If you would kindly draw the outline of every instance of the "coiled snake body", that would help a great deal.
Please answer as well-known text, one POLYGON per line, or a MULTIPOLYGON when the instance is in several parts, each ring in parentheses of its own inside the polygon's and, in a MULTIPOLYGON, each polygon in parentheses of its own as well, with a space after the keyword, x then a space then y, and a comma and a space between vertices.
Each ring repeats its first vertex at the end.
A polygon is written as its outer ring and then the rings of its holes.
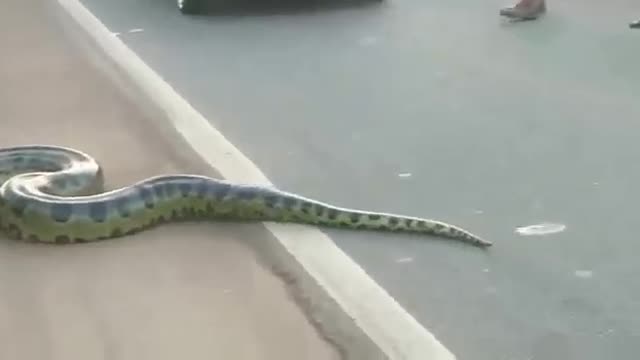
POLYGON ((0 149, 0 227, 11 239, 51 243, 69 243, 86 242, 130 235, 166 222, 225 219, 229 220, 289 222, 332 227, 421 233, 456 239, 479 246, 488 246, 492 244, 456 226, 433 220, 383 213, 362 211, 338 207, 266 186, 238 184, 197 175, 167 175, 152 177, 123 188, 104 192, 102 169, 94 159, 85 153, 65 147, 42 145, 27 145, 0 149))

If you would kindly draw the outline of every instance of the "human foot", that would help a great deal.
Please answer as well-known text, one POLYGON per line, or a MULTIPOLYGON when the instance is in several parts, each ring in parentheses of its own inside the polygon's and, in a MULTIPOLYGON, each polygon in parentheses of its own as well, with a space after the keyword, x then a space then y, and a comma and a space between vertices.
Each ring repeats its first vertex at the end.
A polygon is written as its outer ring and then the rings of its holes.
POLYGON ((516 5, 509 7, 504 8, 500 10, 500 15, 506 17, 515 19, 528 20, 534 20, 545 12, 546 12, 546 6, 544 0, 520 0, 516 5))

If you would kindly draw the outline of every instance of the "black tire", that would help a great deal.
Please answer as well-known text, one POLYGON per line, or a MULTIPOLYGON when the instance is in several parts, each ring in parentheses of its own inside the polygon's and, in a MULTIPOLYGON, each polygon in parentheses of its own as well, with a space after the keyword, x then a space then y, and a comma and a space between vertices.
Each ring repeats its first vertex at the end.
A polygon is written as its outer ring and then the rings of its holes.
POLYGON ((177 6, 181 13, 186 14, 197 14, 201 12, 202 10, 202 4, 204 0, 177 0, 177 6))

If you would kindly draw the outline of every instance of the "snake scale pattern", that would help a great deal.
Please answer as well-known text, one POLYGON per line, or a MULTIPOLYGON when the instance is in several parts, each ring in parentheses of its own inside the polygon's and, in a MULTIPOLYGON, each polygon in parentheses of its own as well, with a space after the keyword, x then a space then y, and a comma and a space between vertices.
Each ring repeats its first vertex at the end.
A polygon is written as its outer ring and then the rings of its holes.
POLYGON ((131 235, 167 222, 217 220, 287 222, 341 228, 420 233, 454 239, 482 247, 490 247, 491 243, 455 226, 429 219, 342 208, 266 186, 238 184, 197 175, 166 175, 151 177, 131 185, 105 192, 103 171, 97 161, 85 153, 66 147, 43 145, 25 145, 0 149, 0 228, 10 239, 60 244, 87 242, 131 235))

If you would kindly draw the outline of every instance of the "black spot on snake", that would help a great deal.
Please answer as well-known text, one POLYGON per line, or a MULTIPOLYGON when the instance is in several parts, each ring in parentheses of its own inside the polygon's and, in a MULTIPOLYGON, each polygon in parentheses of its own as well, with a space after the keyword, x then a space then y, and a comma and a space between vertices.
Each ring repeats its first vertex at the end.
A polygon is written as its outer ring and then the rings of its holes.
POLYGON ((241 200, 251 200, 256 198, 257 194, 255 190, 248 188, 241 188, 235 191, 235 193, 236 197, 241 200))
POLYGON ((167 183, 163 185, 165 194, 168 196, 166 197, 171 197, 176 193, 176 189, 174 184, 171 183, 167 183))
POLYGON ((266 207, 271 208, 275 208, 277 203, 278 199, 276 196, 272 195, 266 195, 268 196, 264 196, 263 200, 265 204, 266 207))
POLYGON ((132 235, 137 233, 142 230, 139 228, 138 228, 135 227, 130 229, 125 232, 124 231, 124 235, 132 235))
POLYGON ((40 169, 45 167, 44 163, 41 159, 33 157, 32 157, 28 159, 27 163, 30 169, 40 169))
POLYGON ((25 158, 21 156, 16 156, 12 158, 12 161, 14 165, 19 165, 25 162, 25 158))
POLYGON ((22 232, 19 227, 15 224, 9 224, 7 230, 8 235, 12 238, 18 240, 22 240, 23 238, 22 232))
POLYGON ((63 223, 69 221, 72 214, 72 205, 69 203, 64 203, 52 203, 50 213, 51 211, 51 217, 57 222, 63 223))
POLYGON ((155 207, 155 203, 152 191, 147 187, 145 186, 141 186, 138 190, 140 197, 143 201, 147 209, 152 209, 155 207))
POLYGON ((183 207, 181 210, 181 217, 184 218, 190 218, 194 214, 194 210, 192 208, 188 207, 183 207))
POLYGON ((205 208, 206 212, 210 213, 210 214, 214 213, 215 209, 213 204, 211 202, 207 202, 205 208))
POLYGON ((208 190, 208 182, 207 182, 203 180, 203 181, 198 182, 195 186, 196 197, 203 198, 205 197, 208 190))
POLYGON ((414 220, 412 219, 405 219, 404 221, 404 225, 409 228, 412 227, 414 220))
POLYGON ((399 223, 398 219, 393 217, 392 217, 388 219, 389 225, 393 226, 397 226, 399 223))
POLYGON ((254 212, 256 219, 261 219, 265 217, 265 213, 264 211, 260 209, 256 209, 254 212))
POLYGON ((21 197, 16 197, 9 201, 11 209, 11 210, 16 217, 22 217, 26 208, 27 203, 25 199, 21 197))
POLYGON ((231 189, 231 185, 227 184, 217 183, 212 188, 212 192, 214 196, 214 198, 220 200, 224 198, 229 192, 231 189))
POLYGON ((187 183, 181 183, 177 185, 180 193, 183 198, 188 196, 191 191, 191 185, 187 183))
POLYGON ((381 215, 371 214, 366 215, 368 216, 369 220, 376 221, 380 220, 381 219, 381 215))
POLYGON ((440 232, 438 231, 442 231, 446 229, 446 227, 444 225, 436 223, 436 224, 433 225, 434 230, 440 232))
POLYGON ((65 189, 67 184, 65 179, 60 177, 59 177, 52 179, 51 184, 52 184, 54 188, 61 189, 65 189))
POLYGON ((361 217, 359 214, 351 214, 349 217, 351 222, 354 223, 358 223, 360 221, 361 217))
POLYGON ((106 220, 107 216, 107 206, 106 202, 102 201, 97 202, 89 203, 89 215, 92 220, 99 223, 103 223, 106 220))
POLYGON ((324 215, 325 208, 321 205, 319 204, 315 204, 314 207, 314 211, 317 217, 318 215, 319 217, 324 215))
POLYGON ((313 204, 305 201, 306 202, 302 202, 301 207, 301 211, 306 214, 310 214, 311 210, 313 206, 313 204))
POLYGON ((78 187, 80 184, 77 178, 73 177, 71 177, 67 179, 68 183, 67 185, 71 187, 78 187))
POLYGON ((128 207, 128 199, 125 197, 119 197, 114 200, 115 205, 116 209, 121 217, 126 218, 130 216, 130 211, 128 207))
POLYGON ((71 240, 69 236, 65 235, 57 235, 54 240, 55 243, 58 244, 67 244, 71 243, 71 240))
POLYGON ((328 218, 331 220, 335 220, 338 216, 338 211, 335 209, 329 209, 327 213, 328 218))
POLYGON ((156 185, 152 187, 156 196, 161 199, 162 198, 166 195, 165 192, 165 187, 160 185, 156 185))
POLYGON ((294 209, 298 202, 296 199, 288 197, 286 197, 282 199, 283 204, 286 209, 294 209))

